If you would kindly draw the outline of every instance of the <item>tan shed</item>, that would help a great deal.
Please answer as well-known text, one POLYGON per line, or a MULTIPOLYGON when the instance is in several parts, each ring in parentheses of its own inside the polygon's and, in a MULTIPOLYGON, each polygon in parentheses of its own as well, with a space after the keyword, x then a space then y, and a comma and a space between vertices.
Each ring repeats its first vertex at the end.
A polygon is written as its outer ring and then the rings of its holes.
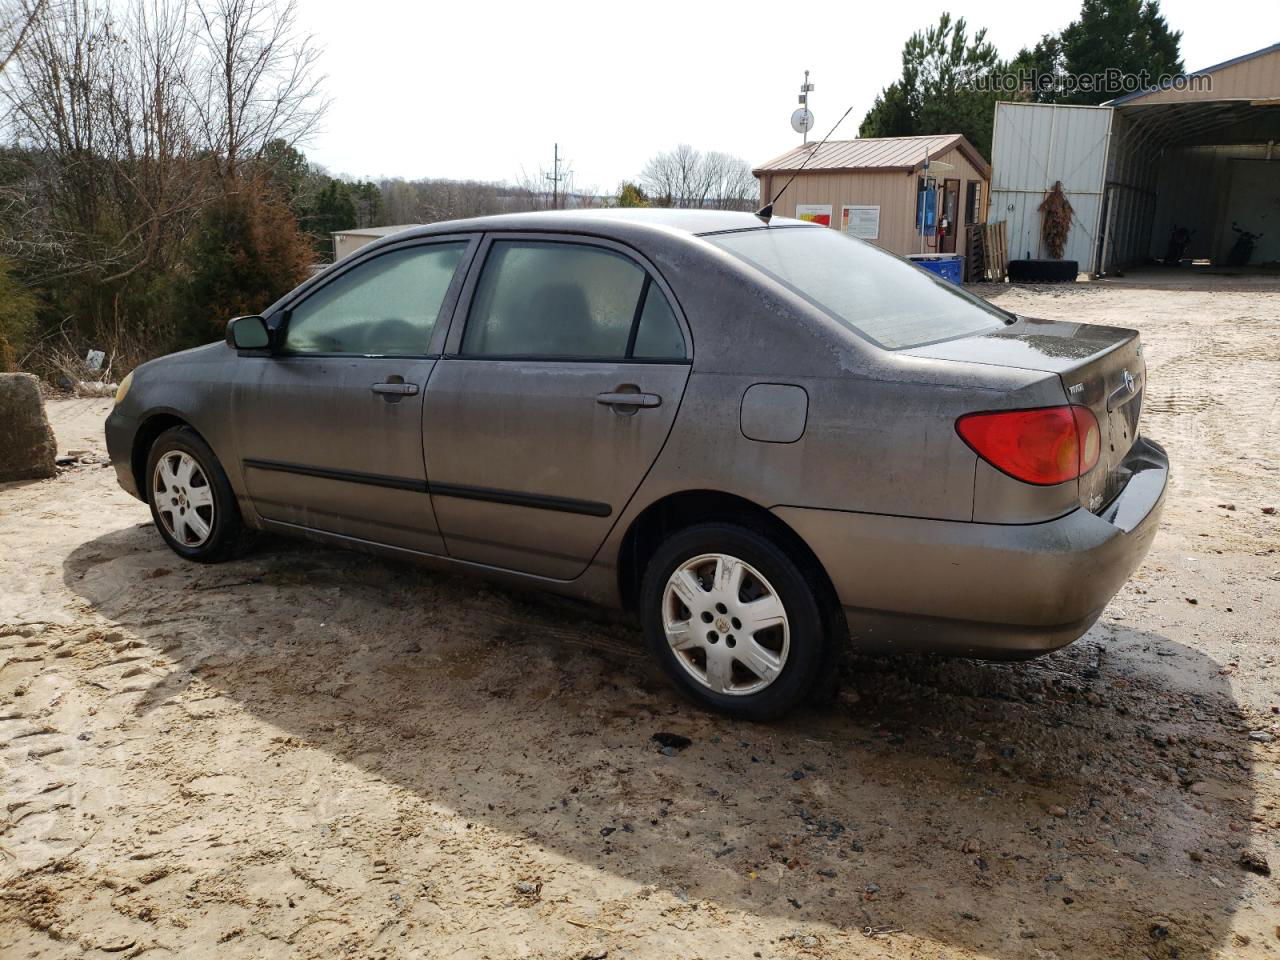
POLYGON ((358 249, 376 240, 418 225, 419 224, 403 224, 396 225, 362 228, 356 228, 332 232, 335 262, 339 260, 358 249))
POLYGON ((760 183, 761 205, 766 203, 800 170, 774 208, 775 214, 813 220, 868 240, 898 255, 922 252, 922 239, 917 226, 918 193, 925 188, 935 195, 936 222, 927 226, 923 240, 923 253, 957 253, 966 225, 984 221, 991 168, 961 133, 924 136, 829 141, 819 149, 815 143, 797 147, 753 170, 760 183), (929 160, 928 185, 924 181, 926 156, 929 160))

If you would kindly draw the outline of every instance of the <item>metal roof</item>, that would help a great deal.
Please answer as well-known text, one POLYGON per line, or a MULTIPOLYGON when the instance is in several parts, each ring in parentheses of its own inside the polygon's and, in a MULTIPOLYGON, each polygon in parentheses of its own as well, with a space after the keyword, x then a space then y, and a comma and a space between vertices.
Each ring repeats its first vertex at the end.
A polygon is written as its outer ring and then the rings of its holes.
POLYGON ((829 141, 818 150, 816 143, 797 147, 752 170, 757 175, 768 172, 794 172, 804 164, 804 172, 815 171, 890 170, 912 171, 921 165, 927 152, 930 159, 934 159, 957 147, 982 174, 989 177, 989 166, 962 134, 954 133, 933 135, 829 141))
MULTIPOLYGON (((1181 74, 1176 80, 1181 81, 1191 77, 1208 75, 1256 58, 1280 52, 1280 42, 1196 71, 1181 74)), ((1169 80, 1160 85, 1121 96, 1105 102, 1103 106, 1117 106, 1173 88, 1175 81, 1169 80)))

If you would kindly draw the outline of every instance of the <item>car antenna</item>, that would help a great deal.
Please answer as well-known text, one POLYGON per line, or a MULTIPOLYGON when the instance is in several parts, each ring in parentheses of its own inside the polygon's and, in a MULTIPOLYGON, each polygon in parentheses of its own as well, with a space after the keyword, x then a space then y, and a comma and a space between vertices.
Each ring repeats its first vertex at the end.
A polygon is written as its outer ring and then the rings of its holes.
POLYGON ((758 217, 768 224, 773 214, 773 206, 807 164, 809 160, 817 153, 852 110, 852 104, 840 118, 823 139, 806 157, 804 161, 778 193, 764 206, 754 213, 758 217))

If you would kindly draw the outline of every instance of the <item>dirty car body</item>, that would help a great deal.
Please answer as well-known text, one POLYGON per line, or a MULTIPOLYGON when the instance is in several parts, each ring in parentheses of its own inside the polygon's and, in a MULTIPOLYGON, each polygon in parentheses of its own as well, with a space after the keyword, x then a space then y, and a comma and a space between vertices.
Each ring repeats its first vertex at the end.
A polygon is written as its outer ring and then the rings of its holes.
POLYGON ((1146 553, 1158 523, 1169 470, 1164 451, 1137 429, 1146 373, 1137 332, 1011 316, 872 246, 820 226, 737 213, 647 210, 507 215, 414 228, 365 247, 303 284, 262 314, 263 342, 229 329, 228 339, 140 366, 107 422, 107 442, 122 487, 149 502, 170 545, 198 560, 198 534, 173 512, 217 493, 180 487, 182 470, 225 474, 229 514, 244 525, 485 574, 639 612, 651 642, 689 692, 713 706, 763 717, 800 701, 795 685, 770 699, 769 686, 793 664, 807 692, 838 645, 1017 659, 1057 649, 1085 632, 1146 553), (201 445, 153 464, 156 440, 178 429, 196 435, 201 445), (741 636, 759 614, 772 643, 741 636))

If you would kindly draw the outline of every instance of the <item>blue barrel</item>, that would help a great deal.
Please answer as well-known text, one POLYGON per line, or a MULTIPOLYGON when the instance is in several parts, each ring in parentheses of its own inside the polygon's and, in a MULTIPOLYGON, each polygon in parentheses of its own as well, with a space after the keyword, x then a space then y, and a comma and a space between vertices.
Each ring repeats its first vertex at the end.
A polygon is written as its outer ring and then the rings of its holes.
POLYGON ((924 269, 937 274, 947 280, 958 285, 963 282, 963 256, 956 254, 911 254, 906 258, 924 269))

